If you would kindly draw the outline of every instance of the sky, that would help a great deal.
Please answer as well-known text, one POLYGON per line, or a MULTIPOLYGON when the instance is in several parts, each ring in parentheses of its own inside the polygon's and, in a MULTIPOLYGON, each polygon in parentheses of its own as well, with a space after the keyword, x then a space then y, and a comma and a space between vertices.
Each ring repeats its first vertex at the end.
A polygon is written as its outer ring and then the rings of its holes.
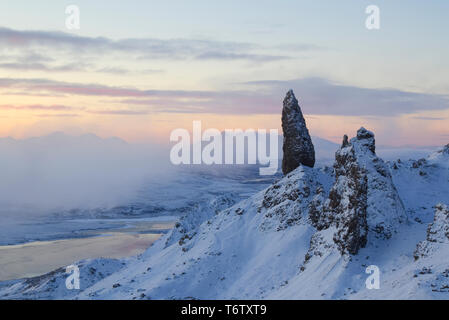
POLYGON ((289 89, 293 89, 299 101, 312 135, 339 142, 345 133, 352 137, 361 125, 375 132, 378 144, 394 146, 437 146, 449 143, 449 42, 446 37, 449 27, 449 2, 444 0, 417 1, 409 0, 383 1, 379 0, 263 1, 172 1, 104 0, 88 1, 75 0, 9 1, 2 0, 0 6, 0 136, 22 138, 45 135, 57 131, 76 134, 93 133, 103 137, 115 136, 131 142, 147 141, 168 143, 171 130, 178 128, 191 129, 193 120, 201 120, 204 128, 230 129, 241 128, 268 129, 279 128, 283 97, 289 89), (365 10, 368 5, 377 5, 380 11, 380 30, 369 30, 364 26, 368 15, 365 10), (67 5, 77 5, 80 11, 80 29, 70 30, 66 27, 67 5))

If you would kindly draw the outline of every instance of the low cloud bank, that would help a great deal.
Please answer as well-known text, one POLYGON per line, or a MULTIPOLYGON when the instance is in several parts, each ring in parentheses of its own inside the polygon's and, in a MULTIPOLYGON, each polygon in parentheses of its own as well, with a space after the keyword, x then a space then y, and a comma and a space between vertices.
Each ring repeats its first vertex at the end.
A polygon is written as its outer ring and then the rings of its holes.
POLYGON ((60 133, 55 133, 48 136, 23 140, 17 140, 10 138, 0 138, 0 204, 2 208, 0 212, 0 218, 25 212, 37 214, 59 209, 110 207, 121 204, 133 198, 138 190, 146 182, 167 177, 173 169, 170 165, 167 150, 162 147, 153 145, 132 145, 116 138, 102 139, 94 135, 70 136, 60 133))

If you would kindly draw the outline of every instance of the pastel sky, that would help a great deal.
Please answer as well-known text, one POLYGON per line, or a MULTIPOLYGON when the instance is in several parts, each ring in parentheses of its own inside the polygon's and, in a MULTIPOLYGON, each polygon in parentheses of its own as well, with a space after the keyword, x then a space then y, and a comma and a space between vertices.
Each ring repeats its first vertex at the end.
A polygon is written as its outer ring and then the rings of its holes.
POLYGON ((388 0, 254 1, 168 0, 162 1, 114 0, 32 1, 0 1, 0 135, 20 138, 42 135, 57 131, 77 134, 91 132, 103 137, 117 136, 129 141, 147 141, 168 142, 170 132, 176 128, 191 128, 192 120, 202 120, 204 128, 279 128, 283 97, 290 87, 294 90, 302 108, 312 135, 339 142, 345 132, 351 136, 362 125, 374 131, 381 145, 440 145, 449 143, 449 0, 388 0), (380 30, 368 30, 365 26, 367 5, 377 5, 380 9, 380 30), (67 5, 77 5, 80 10, 80 30, 68 30, 65 25, 67 5))

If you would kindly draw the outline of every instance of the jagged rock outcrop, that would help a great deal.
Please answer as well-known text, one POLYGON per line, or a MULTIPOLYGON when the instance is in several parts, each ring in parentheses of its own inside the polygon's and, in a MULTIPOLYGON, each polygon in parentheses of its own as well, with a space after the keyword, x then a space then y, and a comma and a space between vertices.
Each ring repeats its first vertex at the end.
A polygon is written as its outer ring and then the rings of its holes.
POLYGON ((357 254, 360 249, 366 246, 368 240, 369 230, 375 238, 390 238, 400 223, 406 220, 405 210, 397 192, 386 164, 375 153, 375 141, 374 134, 362 127, 357 131, 357 136, 349 141, 347 135, 344 136, 341 148, 336 152, 334 168, 335 174, 335 182, 329 193, 328 199, 324 200, 323 196, 318 192, 310 203, 308 210, 310 222, 319 232, 323 230, 334 229, 332 239, 341 253, 357 254))
POLYGON ((310 136, 301 110, 297 100, 292 90, 289 89, 283 102, 282 120, 283 138, 284 136, 283 147, 283 153, 282 170, 285 175, 297 168, 301 164, 310 167, 314 167, 315 163, 315 150, 310 136))
POLYGON ((398 226, 407 220, 406 212, 402 201, 393 182, 390 171, 386 163, 375 154, 375 141, 374 134, 362 127, 357 132, 357 136, 351 139, 349 143, 353 146, 358 165, 366 171, 368 183, 367 196, 367 217, 368 229, 374 237, 387 239, 391 238, 396 231, 398 226))
POLYGON ((330 192, 328 200, 325 205, 323 214, 324 222, 329 221, 334 224, 337 230, 334 235, 333 240, 337 245, 341 253, 357 254, 360 248, 366 247, 368 230, 367 217, 367 205, 368 183, 367 175, 365 169, 359 165, 355 152, 354 147, 344 139, 342 147, 336 153, 335 169, 336 181, 330 192))
POLYGON ((449 245, 449 210, 447 205, 441 204, 435 205, 435 213, 433 223, 430 224, 427 230, 426 240, 419 242, 415 251, 414 256, 415 260, 418 260, 419 258, 429 256, 436 248, 439 244, 445 244, 449 245))
POLYGON ((356 154, 354 148, 349 142, 345 134, 341 148, 336 153, 336 158, 334 166, 335 174, 335 182, 329 193, 329 197, 324 202, 319 192, 314 198, 309 207, 309 217, 312 224, 319 231, 328 229, 332 226, 335 230, 332 239, 341 253, 357 254, 360 248, 364 247, 367 242, 368 227, 367 220, 367 203, 368 185, 366 172, 358 163, 356 154))

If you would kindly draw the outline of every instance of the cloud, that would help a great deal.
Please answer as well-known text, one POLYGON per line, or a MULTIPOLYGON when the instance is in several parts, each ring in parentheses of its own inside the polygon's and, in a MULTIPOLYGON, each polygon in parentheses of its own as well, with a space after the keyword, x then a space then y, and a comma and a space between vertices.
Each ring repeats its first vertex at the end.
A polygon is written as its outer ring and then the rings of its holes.
POLYGON ((272 95, 283 96, 288 88, 293 88, 304 112, 311 114, 323 114, 357 116, 394 116, 402 114, 409 114, 417 111, 430 110, 442 110, 449 109, 449 97, 444 95, 411 92, 390 88, 365 88, 354 86, 338 84, 322 78, 304 78, 286 81, 273 80, 246 82, 246 85, 260 89, 268 90, 272 95))
POLYGON ((87 112, 93 114, 110 115, 145 115, 149 114, 149 111, 130 110, 126 110, 116 109, 114 110, 103 110, 89 111, 87 112))
POLYGON ((146 69, 137 71, 130 70, 125 68, 115 67, 110 67, 94 68, 92 65, 83 63, 72 63, 60 65, 51 65, 43 63, 33 63, 18 61, 19 62, 0 63, 0 69, 8 70, 27 71, 55 72, 66 72, 70 71, 75 72, 90 72, 112 74, 119 75, 136 73, 134 74, 156 74, 164 72, 163 70, 159 69, 146 69))
POLYGON ((22 210, 8 210, 12 208, 23 209, 23 214, 31 215, 53 213, 55 209, 92 208, 115 206, 132 201, 139 190, 150 181, 164 181, 171 176, 171 165, 167 158, 168 150, 164 147, 149 144, 141 145, 133 145, 117 138, 102 139, 92 134, 86 134, 79 136, 71 136, 61 133, 54 133, 47 136, 18 140, 10 138, 0 138, 0 188, 0 218, 22 212, 22 210))
POLYGON ((63 111, 79 109, 79 108, 72 107, 63 105, 42 105, 36 104, 34 105, 0 105, 0 110, 35 110, 40 111, 44 110, 53 111, 63 111))
POLYGON ((116 87, 97 84, 83 84, 58 81, 43 79, 30 79, 8 78, 0 78, 0 88, 12 88, 38 92, 64 94, 95 96, 124 97, 139 97, 143 98, 147 97, 166 97, 189 98, 207 98, 219 95, 219 93, 208 91, 165 90, 141 90, 133 88, 116 87))
MULTIPOLYGON (((288 89, 293 88, 304 112, 313 115, 333 115, 374 117, 395 116, 403 114, 412 114, 418 111, 449 109, 449 97, 442 95, 410 92, 388 88, 364 88, 353 86, 337 84, 321 78, 307 78, 288 81, 279 81, 271 80, 267 81, 247 82, 242 85, 247 90, 225 91, 165 90, 143 90, 131 88, 108 86, 97 84, 81 84, 42 79, 24 79, 0 78, 0 88, 9 89, 18 89, 29 92, 73 95, 96 96, 115 98, 124 98, 118 101, 129 109, 129 105, 141 106, 134 114, 146 114, 150 112, 206 113, 221 114, 279 114, 282 107, 282 99, 288 89), (142 106, 147 107, 142 112, 142 106)), ((125 114, 130 112, 119 110, 125 114)))
POLYGON ((21 52, 18 54, 12 55, 10 50, 7 50, 8 54, 6 55, 0 55, 0 61, 4 62, 17 61, 25 61, 29 63, 43 63, 54 62, 54 58, 42 55, 42 54, 37 53, 30 50, 26 52, 25 53, 21 52))
POLYGON ((42 63, 15 62, 13 63, 0 63, 0 69, 12 70, 27 71, 35 71, 56 72, 79 71, 87 71, 86 65, 75 63, 57 66, 52 66, 42 63))
POLYGON ((96 72, 112 74, 118 75, 127 74, 143 74, 147 75, 152 74, 157 74, 162 73, 165 71, 161 69, 151 69, 135 70, 131 70, 123 68, 117 67, 103 67, 105 68, 100 68, 96 70, 93 70, 96 72))
POLYGON ((418 120, 433 121, 438 121, 445 120, 448 118, 440 117, 427 117, 419 116, 415 116, 411 118, 418 120))
POLYGON ((141 60, 152 59, 183 60, 189 59, 204 60, 246 60, 264 62, 283 60, 289 57, 277 55, 263 54, 259 52, 268 49, 255 44, 239 42, 210 40, 184 39, 129 38, 114 40, 104 37, 93 37, 79 36, 62 32, 40 31, 20 31, 2 27, 0 31, 0 46, 11 49, 31 49, 36 51, 44 49, 56 50, 60 52, 74 54, 78 56, 84 54, 102 54, 107 53, 134 54, 136 58, 141 60))
POLYGON ((246 60, 258 62, 265 62, 281 60, 292 59, 288 56, 272 55, 248 54, 227 53, 225 52, 206 52, 195 57, 196 60, 222 60, 226 61, 231 60, 246 60))
POLYGON ((67 118, 80 117, 80 115, 78 114, 69 114, 65 113, 63 114, 41 114, 37 115, 37 117, 46 118, 54 118, 52 117, 61 118, 67 118))

